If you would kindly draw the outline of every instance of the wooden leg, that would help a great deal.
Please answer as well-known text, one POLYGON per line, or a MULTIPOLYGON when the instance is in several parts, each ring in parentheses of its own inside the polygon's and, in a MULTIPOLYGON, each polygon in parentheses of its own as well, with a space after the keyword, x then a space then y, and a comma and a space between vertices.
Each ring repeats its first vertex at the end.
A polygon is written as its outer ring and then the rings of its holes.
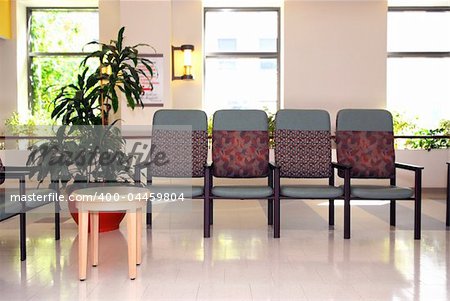
POLYGON ((91 212, 90 217, 90 238, 91 250, 92 266, 96 267, 98 264, 98 260, 99 244, 98 239, 99 241, 99 213, 97 212, 91 212))
POLYGON ((141 242, 142 236, 142 209, 140 208, 138 209, 137 210, 137 219, 136 223, 137 227, 136 232, 137 237, 136 242, 136 248, 137 246, 136 253, 136 264, 139 265, 141 264, 142 258, 142 240, 141 242))
POLYGON ((89 215, 88 212, 82 211, 78 211, 78 226, 79 248, 79 279, 82 281, 86 279, 87 267, 87 259, 88 237, 88 219, 89 215))
POLYGON ((127 220, 128 242, 128 254, 129 276, 132 281, 136 278, 137 271, 136 264, 136 215, 137 215, 136 211, 128 211, 127 214, 127 220))

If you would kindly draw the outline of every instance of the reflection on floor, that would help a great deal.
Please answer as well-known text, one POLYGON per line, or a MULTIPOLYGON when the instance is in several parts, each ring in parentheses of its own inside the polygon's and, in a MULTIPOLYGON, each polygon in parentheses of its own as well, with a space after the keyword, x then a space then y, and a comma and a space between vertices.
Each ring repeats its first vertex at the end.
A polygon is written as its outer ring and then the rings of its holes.
POLYGON ((328 208, 320 201, 282 201, 282 230, 280 239, 273 239, 271 226, 267 226, 265 201, 219 201, 215 203, 215 219, 211 238, 204 240, 202 236, 202 201, 196 201, 182 210, 171 210, 167 207, 155 208, 153 228, 143 232, 143 263, 138 269, 138 278, 134 281, 127 279, 126 244, 126 229, 100 234, 100 264, 97 268, 89 267, 87 281, 77 281, 77 228, 71 219, 62 223, 62 240, 56 244, 53 238, 53 225, 51 220, 41 220, 49 214, 28 214, 28 260, 22 264, 19 259, 17 218, 0 223, 0 300, 435 300, 450 300, 450 230, 446 231, 444 193, 427 193, 423 205, 423 229, 421 241, 413 241, 413 208, 411 202, 398 202, 396 230, 389 228, 389 205, 381 203, 370 206, 359 205, 352 208, 352 239, 344 241, 342 229, 342 206, 336 206, 336 225, 334 230, 329 229, 327 220, 328 208))

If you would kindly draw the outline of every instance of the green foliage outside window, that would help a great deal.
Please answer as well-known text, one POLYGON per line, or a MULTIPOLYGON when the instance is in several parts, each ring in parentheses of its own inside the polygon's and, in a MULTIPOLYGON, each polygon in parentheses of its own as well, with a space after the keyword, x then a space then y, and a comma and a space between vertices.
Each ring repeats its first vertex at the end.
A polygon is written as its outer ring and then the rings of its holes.
MULTIPOLYGON (((444 119, 440 121, 438 128, 432 129, 419 128, 417 125, 418 117, 408 119, 404 115, 397 112, 393 112, 394 130, 394 134, 398 136, 450 136, 450 120, 444 119)), ((396 139, 396 148, 413 149, 425 149, 429 151, 432 149, 450 148, 450 138, 417 138, 415 139, 396 139)))
MULTIPOLYGON (((98 39, 98 11, 93 9, 33 9, 31 12, 29 34, 30 70, 29 78, 31 91, 29 108, 33 116, 47 114, 49 117, 54 108, 53 101, 58 94, 61 86, 75 82, 80 71, 79 66, 86 55, 66 55, 76 53, 92 51, 99 47, 92 45, 85 47, 88 42, 98 39)), ((98 63, 93 60, 87 65, 93 70, 97 69, 98 63)))

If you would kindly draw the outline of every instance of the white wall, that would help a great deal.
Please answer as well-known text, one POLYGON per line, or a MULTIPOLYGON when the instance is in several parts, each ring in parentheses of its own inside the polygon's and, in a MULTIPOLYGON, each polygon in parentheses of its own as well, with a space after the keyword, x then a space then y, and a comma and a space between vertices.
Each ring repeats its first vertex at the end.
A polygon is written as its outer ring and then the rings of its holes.
POLYGON ((386 37, 387 5, 386 1, 286 1, 284 12, 284 28, 285 32, 284 41, 284 108, 320 108, 328 110, 333 119, 337 110, 344 108, 384 108, 386 104, 386 37))
MULTIPOLYGON (((163 54, 165 63, 163 74, 163 83, 164 87, 163 91, 165 104, 165 108, 172 108, 172 92, 170 88, 170 58, 172 21, 172 3, 169 1, 134 1, 122 0, 120 3, 120 25, 126 27, 125 34, 126 38, 125 43, 131 45, 139 43, 145 43, 154 47, 158 53, 163 54)), ((153 114, 158 108, 146 107, 143 109, 136 107, 134 111, 124 105, 124 100, 122 100, 121 112, 122 124, 130 125, 151 124, 153 114)), ((147 52, 152 53, 152 49, 145 49, 144 47, 139 50, 143 53, 147 52)))

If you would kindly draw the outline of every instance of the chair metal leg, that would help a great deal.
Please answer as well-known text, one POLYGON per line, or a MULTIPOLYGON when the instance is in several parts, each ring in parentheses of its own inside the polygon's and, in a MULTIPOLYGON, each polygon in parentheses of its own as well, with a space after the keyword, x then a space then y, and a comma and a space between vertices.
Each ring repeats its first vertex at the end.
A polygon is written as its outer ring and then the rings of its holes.
POLYGON ((210 202, 208 198, 206 196, 204 199, 204 211, 203 209, 204 215, 204 236, 205 238, 209 238, 210 236, 210 223, 211 219, 210 214, 210 202))
POLYGON ((213 199, 210 199, 209 204, 209 225, 213 225, 213 199))
MULTIPOLYGON (((396 226, 396 202, 395 200, 391 200, 390 203, 390 225, 394 227, 396 226)), ((396 184, 396 178, 395 176, 390 179, 390 184, 391 186, 395 186, 396 184)))
POLYGON ((26 259, 26 213, 22 212, 21 214, 20 212, 20 259, 21 261, 25 261, 26 259))
POLYGON ((351 195, 350 171, 349 169, 345 169, 344 174, 344 239, 350 239, 351 233, 351 207, 350 203, 351 195))
POLYGON ((390 203, 390 225, 394 227, 396 226, 396 200, 391 200, 390 203))
POLYGON ((446 207, 446 226, 449 227, 450 227, 450 163, 447 163, 448 168, 447 179, 447 190, 446 207))
POLYGON ((268 199, 268 207, 267 211, 268 217, 268 225, 273 225, 274 221, 274 208, 273 210, 274 203, 273 205, 274 199, 268 199))
POLYGON ((147 205, 147 209, 146 220, 147 228, 151 228, 152 226, 152 203, 150 202, 149 201, 147 205))
POLYGON ((421 239, 421 219, 422 187, 422 170, 417 170, 415 173, 415 191, 414 195, 415 199, 415 207, 414 211, 415 215, 414 222, 414 239, 419 240, 421 239))
POLYGON ((351 233, 350 225, 351 223, 351 210, 350 201, 349 199, 345 199, 344 202, 344 239, 350 239, 351 233))
POLYGON ((335 222, 335 217, 334 213, 335 209, 334 199, 329 199, 329 207, 328 205, 329 213, 329 226, 334 226, 335 222))
POLYGON ((280 220, 281 216, 280 209, 281 211, 280 204, 280 179, 279 168, 274 169, 274 209, 273 216, 274 220, 273 222, 274 234, 274 238, 280 238, 280 220))
POLYGON ((275 197, 274 202, 274 212, 273 216, 274 238, 280 238, 280 199, 279 197, 275 197))
MULTIPOLYGON (((329 226, 334 226, 335 222, 335 208, 334 199, 329 199, 329 207, 328 205, 329 213, 329 226)), ((329 178, 329 184, 330 186, 334 186, 335 184, 335 180, 334 169, 332 169, 332 172, 329 178)))
POLYGON ((55 240, 60 240, 60 214, 61 213, 57 212, 55 214, 55 240))

